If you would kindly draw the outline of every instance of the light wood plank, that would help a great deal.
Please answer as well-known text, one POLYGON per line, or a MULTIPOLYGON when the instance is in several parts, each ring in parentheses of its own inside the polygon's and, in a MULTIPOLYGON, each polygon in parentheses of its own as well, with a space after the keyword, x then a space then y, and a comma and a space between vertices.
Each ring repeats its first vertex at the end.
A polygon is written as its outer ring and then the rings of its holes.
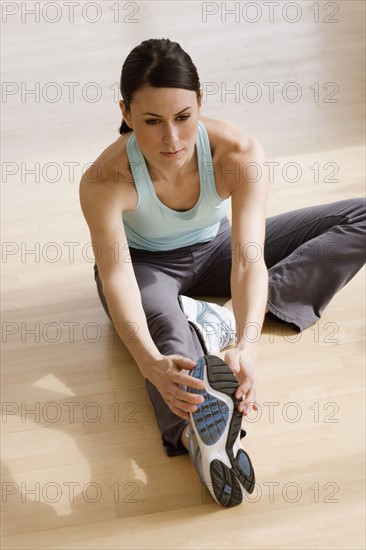
MULTIPOLYGON (((84 167, 118 136, 120 112, 110 86, 119 79, 121 64, 130 50, 145 38, 166 36, 181 43, 197 65, 206 94, 202 114, 230 121, 263 143, 269 162, 278 162, 270 193, 268 216, 301 207, 364 195, 364 61, 365 7, 362 1, 313 2, 301 1, 302 16, 297 23, 287 23, 282 16, 283 1, 272 24, 262 3, 262 18, 255 24, 219 13, 203 22, 204 2, 137 2, 136 23, 113 23, 112 3, 101 2, 102 18, 93 25, 81 17, 81 8, 75 8, 75 24, 67 22, 64 3, 61 21, 53 24, 27 16, 23 24, 19 13, 2 22, 3 46, 3 82, 34 83, 58 82, 64 94, 58 103, 20 99, 20 92, 2 104, 2 155, 4 163, 15 163, 15 176, 3 174, 2 248, 2 489, 2 549, 91 549, 108 548, 185 549, 211 548, 304 549, 364 549, 365 513, 364 474, 364 325, 364 268, 333 298, 319 322, 299 336, 267 320, 262 331, 258 365, 260 384, 261 417, 242 421, 247 433, 244 443, 255 464, 258 494, 232 510, 221 509, 202 487, 187 455, 167 458, 142 376, 123 343, 115 339, 113 329, 100 304, 95 287, 90 236, 79 206, 78 185, 84 167), (65 82, 80 82, 80 87, 95 80, 103 91, 100 102, 87 102, 76 90, 74 103, 67 100, 65 82), (302 89, 302 99, 295 103, 283 99, 282 92, 288 82, 296 82, 302 89), (259 102, 250 102, 243 94, 248 82, 255 82, 263 94, 259 102), (42 172, 50 161, 59 165, 60 180, 51 182, 52 172, 42 172), (327 83, 337 83, 337 103, 327 103, 327 83), (279 82, 273 103, 268 100, 267 82, 279 82), (40 163, 40 182, 24 171, 40 163), (293 182, 288 166, 298 166, 302 177, 293 182), (338 23, 323 22, 337 8, 338 23), (101 489, 101 497, 92 503, 93 487, 101 489), (240 99, 224 92, 238 87, 240 99), (314 86, 319 82, 319 101, 314 101, 314 86), (74 498, 70 499, 69 483, 76 483, 74 498), (52 501, 54 488, 61 490, 60 499, 52 501), (333 163, 335 181, 326 180, 333 172, 326 163, 333 163), (30 409, 40 410, 39 417, 25 414, 30 409), (75 161, 75 174, 70 175, 68 164, 75 161), (319 23, 314 22, 315 7, 319 7, 319 23), (61 417, 52 423, 52 414, 61 411, 61 417), (96 410, 102 416, 91 421, 96 410), (213 83, 216 93, 207 93, 213 83), (76 404, 70 418, 70 403, 76 404), (319 181, 313 174, 319 167, 319 181)), ((216 3, 212 8, 229 9, 236 3, 216 3)), ((120 3, 122 19, 131 10, 120 3)))

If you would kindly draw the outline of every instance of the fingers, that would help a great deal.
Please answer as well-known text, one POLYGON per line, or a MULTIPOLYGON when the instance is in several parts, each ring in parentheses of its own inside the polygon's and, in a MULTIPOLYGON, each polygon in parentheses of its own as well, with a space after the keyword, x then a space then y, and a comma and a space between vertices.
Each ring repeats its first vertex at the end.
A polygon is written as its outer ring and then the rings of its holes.
POLYGON ((258 407, 257 403, 253 402, 249 402, 251 403, 241 405, 241 409, 239 409, 239 413, 240 412, 244 415, 242 416, 247 416, 251 411, 252 410, 258 411, 258 407))
POLYGON ((167 404, 173 413, 189 421, 189 412, 195 412, 197 409, 197 405, 203 403, 204 397, 197 393, 192 393, 186 390, 187 387, 202 391, 205 387, 204 381, 192 377, 188 372, 196 366, 196 362, 185 357, 174 355, 166 357, 170 364, 165 373, 164 377, 157 386, 167 404))
POLYGON ((197 379, 189 375, 181 373, 180 372, 177 376, 176 381, 178 384, 186 386, 195 389, 200 390, 204 390, 205 388, 205 383, 203 380, 197 379))
POLYGON ((246 402, 247 401, 242 401, 238 406, 238 411, 242 413, 245 417, 246 416, 250 413, 251 409, 256 410, 257 410, 257 408, 256 403, 252 401, 246 402))
POLYGON ((251 392, 252 392, 255 386, 255 381, 253 377, 247 374, 245 377, 244 382, 240 383, 235 393, 235 395, 236 399, 240 399, 242 397, 247 397, 250 391, 251 392))
POLYGON ((238 407, 238 411, 243 413, 244 416, 247 416, 251 409, 255 410, 259 410, 256 401, 256 393, 254 389, 252 388, 251 387, 243 397, 243 400, 239 403, 238 407))
POLYGON ((190 419, 189 412, 195 412, 196 408, 197 408, 196 405, 187 403, 187 402, 178 400, 173 396, 167 398, 166 401, 169 407, 174 413, 175 414, 183 418, 188 420, 190 419))
POLYGON ((171 356, 175 366, 180 369, 176 376, 172 377, 175 383, 199 390, 205 389, 205 385, 204 381, 193 377, 189 374, 181 371, 192 370, 196 366, 196 362, 184 357, 176 356, 171 356))
MULTIPOLYGON (((186 412, 195 412, 197 409, 197 405, 204 402, 204 396, 200 394, 195 393, 191 393, 181 388, 178 384, 173 382, 167 389, 166 393, 168 401, 168 404, 172 404, 182 410, 186 412)), ((179 377, 179 381, 181 380, 179 377)))
POLYGON ((174 356, 170 356, 176 366, 180 369, 189 370, 193 370, 196 365, 198 363, 188 358, 176 355, 172 355, 174 356))
POLYGON ((191 408, 187 409, 193 412, 197 410, 196 404, 200 404, 204 402, 204 398, 203 395, 196 394, 192 393, 190 393, 179 388, 174 392, 174 396, 176 399, 186 403, 191 406, 189 407, 191 408))

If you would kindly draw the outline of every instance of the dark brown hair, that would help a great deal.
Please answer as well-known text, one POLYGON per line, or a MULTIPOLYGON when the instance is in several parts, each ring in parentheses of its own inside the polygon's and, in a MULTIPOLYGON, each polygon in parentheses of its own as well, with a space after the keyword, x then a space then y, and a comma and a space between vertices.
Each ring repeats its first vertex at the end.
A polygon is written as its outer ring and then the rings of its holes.
MULTIPOLYGON (((191 58, 181 47, 177 42, 173 42, 168 39, 150 39, 144 41, 130 52, 125 61, 122 68, 120 82, 120 91, 124 102, 128 111, 134 94, 141 88, 147 85, 154 87, 167 87, 180 88, 195 91, 199 100, 200 96, 200 82, 196 67, 193 63, 191 58)), ((118 133, 123 134, 132 131, 123 119, 118 133)))

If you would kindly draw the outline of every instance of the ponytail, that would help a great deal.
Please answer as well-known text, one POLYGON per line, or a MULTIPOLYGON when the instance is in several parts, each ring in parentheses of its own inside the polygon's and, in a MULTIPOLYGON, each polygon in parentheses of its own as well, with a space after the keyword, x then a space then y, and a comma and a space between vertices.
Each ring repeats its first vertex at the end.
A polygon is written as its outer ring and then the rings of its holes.
POLYGON ((126 123, 122 118, 122 122, 121 125, 119 129, 119 133, 122 135, 133 131, 126 123))

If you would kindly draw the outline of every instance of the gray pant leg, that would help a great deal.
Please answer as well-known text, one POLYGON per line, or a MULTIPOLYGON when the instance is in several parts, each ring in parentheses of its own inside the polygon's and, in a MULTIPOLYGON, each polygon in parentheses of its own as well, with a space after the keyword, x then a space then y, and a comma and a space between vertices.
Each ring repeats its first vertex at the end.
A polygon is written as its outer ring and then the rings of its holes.
POLYGON ((365 262, 366 226, 365 199, 356 198, 300 209, 269 218, 266 225, 265 258, 269 273, 268 309, 279 319, 292 324, 301 332, 320 319, 324 309, 333 297, 361 268, 365 262))
MULTIPOLYGON (((195 329, 187 320, 178 302, 179 284, 179 276, 173 277, 163 271, 171 269, 170 262, 165 259, 159 262, 159 256, 155 255, 153 265, 143 260, 150 254, 137 253, 139 260, 134 261, 131 253, 135 275, 140 290, 143 306, 151 336, 159 351, 164 355, 178 354, 196 361, 207 352, 204 342, 201 342, 195 329)), ((172 412, 157 389, 147 378, 146 387, 154 408, 155 413, 162 436, 162 441, 168 456, 180 455, 187 452, 180 440, 181 434, 188 422, 172 412)), ((103 292, 102 286, 96 266, 94 270, 98 293, 105 311, 112 321, 103 292)), ((187 271, 188 276, 191 277, 191 272, 187 271)), ((183 274, 182 269, 180 273, 181 279, 183 274)))
MULTIPOLYGON (((142 263, 134 263, 134 270, 141 294, 143 307, 145 312, 150 333, 153 340, 162 355, 170 355, 175 354, 184 356, 196 361, 207 352, 203 347, 204 343, 200 341, 197 333, 193 327, 187 320, 185 315, 181 309, 178 300, 179 289, 178 282, 150 265, 146 265, 142 263)), ((158 423, 162 436, 162 442, 169 457, 187 452, 180 440, 181 433, 189 422, 174 414, 166 403, 157 389, 150 381, 146 379, 146 387, 153 405, 158 423)), ((164 260, 161 269, 167 267, 164 260)))

